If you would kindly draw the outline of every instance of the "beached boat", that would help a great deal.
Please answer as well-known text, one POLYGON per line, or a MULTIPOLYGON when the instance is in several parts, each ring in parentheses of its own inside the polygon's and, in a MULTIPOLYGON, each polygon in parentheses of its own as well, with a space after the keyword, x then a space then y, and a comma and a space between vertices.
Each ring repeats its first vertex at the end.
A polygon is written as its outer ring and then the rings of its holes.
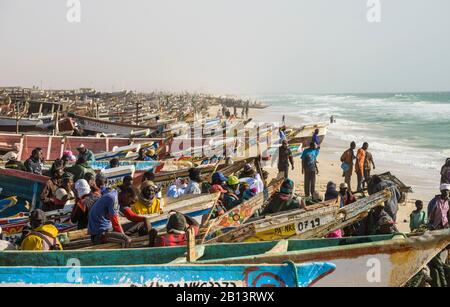
POLYGON ((178 265, 153 265, 78 267, 75 272, 73 266, 61 267, 0 267, 0 286, 120 286, 143 287, 241 287, 308 287, 335 270, 334 264, 313 262, 308 264, 296 265, 292 263, 273 265, 194 265, 190 264, 178 265))
MULTIPOLYGON (((403 286, 407 281, 424 267, 432 258, 450 244, 450 230, 443 230, 408 236, 401 234, 344 238, 274 241, 251 243, 226 243, 199 245, 195 247, 197 254, 196 264, 279 264, 285 261, 291 261, 298 264, 314 261, 323 261, 332 263, 336 265, 336 271, 319 281, 316 286, 342 286, 346 287, 379 286, 389 286, 394 287, 403 286)), ((84 267, 88 266, 135 265, 151 264, 186 263, 186 246, 180 247, 89 250, 51 251, 42 252, 24 251, 6 251, 0 252, 0 267, 41 266, 67 266, 69 259, 78 259, 80 266, 84 267)))
POLYGON ((111 188, 115 188, 119 186, 123 183, 123 179, 127 176, 133 177, 134 176, 135 168, 133 165, 127 165, 123 166, 119 166, 114 168, 102 169, 101 174, 105 176, 107 180, 107 186, 111 188))
POLYGON ((43 188, 49 177, 29 173, 22 171, 7 169, 0 169, 0 195, 3 197, 7 197, 16 196, 18 201, 16 206, 9 208, 2 212, 0 212, 0 217, 5 217, 13 215, 26 210, 25 206, 27 201, 32 208, 41 208, 40 194, 43 188))
POLYGON ((311 124, 305 125, 299 128, 292 129, 291 133, 286 136, 290 144, 302 144, 303 148, 308 148, 312 141, 312 137, 316 129, 319 129, 319 138, 321 143, 323 142, 327 133, 328 127, 328 123, 319 123, 315 124, 311 124))
POLYGON ((100 133, 111 134, 121 136, 128 136, 132 135, 135 131, 139 131, 145 129, 150 129, 153 137, 160 135, 165 128, 168 123, 166 122, 158 124, 148 125, 149 126, 144 125, 142 126, 124 123, 114 122, 107 120, 105 120, 72 114, 71 115, 76 121, 81 129, 88 132, 93 133, 100 133))
POLYGON ((242 225, 241 227, 246 229, 236 229, 232 232, 239 232, 240 236, 236 237, 227 233, 223 238, 217 238, 213 241, 224 242, 231 236, 233 236, 234 241, 247 242, 277 240, 291 238, 306 239, 323 237, 336 230, 344 228, 357 222, 367 216, 368 212, 373 208, 379 206, 391 197, 389 190, 385 190, 357 201, 342 208, 339 208, 339 200, 331 201, 326 204, 310 206, 308 212, 302 209, 289 211, 267 216, 254 222, 253 225, 242 225))

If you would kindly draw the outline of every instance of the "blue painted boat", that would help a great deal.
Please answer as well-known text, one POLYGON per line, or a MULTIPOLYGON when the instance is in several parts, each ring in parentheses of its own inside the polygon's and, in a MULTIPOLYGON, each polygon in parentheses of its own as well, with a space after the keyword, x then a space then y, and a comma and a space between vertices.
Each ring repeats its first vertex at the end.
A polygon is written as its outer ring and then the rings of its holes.
POLYGON ((192 264, 176 265, 149 265, 127 266, 107 266, 80 267, 74 258, 66 267, 0 267, 0 286, 126 286, 149 287, 173 286, 196 287, 265 287, 269 286, 282 287, 308 287, 335 270, 335 265, 327 262, 318 262, 296 265, 292 262, 279 265, 196 265, 192 264))
POLYGON ((7 209, 0 213, 0 217, 6 217, 15 215, 19 212, 28 211, 25 205, 28 201, 32 208, 40 208, 41 206, 40 194, 45 184, 49 178, 48 177, 17 170, 5 169, 0 169, 0 197, 7 197, 16 196, 18 201, 18 205, 7 209))

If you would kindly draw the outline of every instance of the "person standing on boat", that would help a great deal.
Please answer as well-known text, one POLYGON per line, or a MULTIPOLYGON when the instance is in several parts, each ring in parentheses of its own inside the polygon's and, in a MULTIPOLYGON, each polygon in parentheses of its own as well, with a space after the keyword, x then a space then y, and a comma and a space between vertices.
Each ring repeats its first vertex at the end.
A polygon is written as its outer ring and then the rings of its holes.
POLYGON ((25 166, 22 162, 18 161, 18 154, 15 152, 9 152, 3 156, 3 159, 8 162, 5 163, 5 169, 11 169, 23 171, 27 171, 26 167, 25 166))
POLYGON ((358 192, 362 192, 364 187, 364 179, 365 181, 364 174, 364 169, 366 157, 366 150, 367 150, 369 146, 367 142, 364 142, 363 145, 357 152, 356 160, 355 171, 357 175, 357 190, 358 192))
POLYGON ((51 177, 46 183, 40 195, 40 197, 42 204, 42 211, 49 211, 56 210, 57 207, 55 203, 56 199, 55 194, 57 190, 61 184, 61 179, 64 173, 63 161, 59 159, 54 161, 50 170, 51 177))
POLYGON ((34 148, 32 152, 31 157, 26 160, 24 164, 27 171, 34 174, 42 175, 42 173, 43 161, 44 161, 42 148, 34 148))
POLYGON ((83 157, 85 161, 89 162, 94 161, 95 161, 95 156, 92 151, 86 148, 84 144, 80 144, 77 148, 77 149, 79 153, 78 158, 83 157))
POLYGON ((304 150, 301 157, 302 163, 302 172, 304 175, 304 188, 305 196, 308 197, 313 196, 315 191, 316 177, 318 173, 317 160, 320 150, 317 146, 315 142, 311 142, 309 148, 304 150))
POLYGON ((301 209, 308 210, 306 205, 303 199, 299 199, 293 195, 294 189, 294 182, 289 179, 285 179, 285 181, 283 182, 279 192, 274 195, 269 203, 262 211, 260 215, 263 216, 270 214, 273 214, 296 209, 301 209))
POLYGON ((51 223, 47 223, 47 219, 44 211, 37 209, 30 213, 30 221, 31 229, 28 233, 23 240, 21 244, 21 250, 47 251, 50 250, 62 250, 62 246, 59 241, 57 237, 59 233, 57 228, 51 223))
POLYGON ((321 144, 319 133, 320 131, 319 129, 315 129, 314 134, 313 132, 312 142, 314 142, 316 144, 317 148, 320 148, 320 144, 321 144))
POLYGON ((353 172, 354 161, 356 158, 354 152, 356 148, 356 143, 351 141, 350 148, 343 153, 340 159, 342 163, 341 169, 342 167, 343 171, 343 177, 345 177, 345 182, 348 186, 351 191, 351 179, 353 172))
POLYGON ((200 169, 195 168, 191 168, 190 170, 189 168, 189 182, 186 188, 185 193, 186 195, 191 194, 201 194, 201 190, 200 183, 203 181, 200 177, 200 169))
MULTIPOLYGON (((428 205, 429 229, 432 230, 436 230, 449 229, 450 227, 449 220, 450 222, 450 209, 449 205, 450 201, 449 199, 450 193, 450 184, 441 184, 440 189, 441 191, 441 195, 437 195, 428 205)), ((448 251, 444 250, 431 260, 428 266, 430 270, 432 280, 431 287, 446 287, 448 286, 445 274, 445 259, 447 259, 448 251)))
POLYGON ((122 244, 122 247, 129 247, 131 240, 128 236, 126 236, 119 221, 119 211, 120 211, 118 190, 114 190, 104 195, 98 200, 94 204, 88 214, 88 233, 91 237, 92 244, 97 245, 107 243, 118 243, 122 244))
POLYGON ((198 222, 194 219, 188 216, 172 210, 169 214, 169 218, 166 227, 167 233, 160 235, 155 238, 154 242, 149 242, 151 247, 178 246, 186 246, 187 242, 187 233, 189 229, 193 229, 195 235, 197 235, 199 230, 199 226, 198 222))
POLYGON ((287 179, 289 175, 289 163, 291 166, 292 170, 294 170, 294 164, 293 155, 291 150, 288 145, 288 142, 285 138, 282 142, 282 144, 279 149, 278 169, 280 173, 283 172, 284 174, 284 178, 287 179))
POLYGON ((442 166, 440 174, 441 174, 441 182, 442 184, 447 183, 445 184, 450 184, 450 158, 448 158, 443 166, 442 166))

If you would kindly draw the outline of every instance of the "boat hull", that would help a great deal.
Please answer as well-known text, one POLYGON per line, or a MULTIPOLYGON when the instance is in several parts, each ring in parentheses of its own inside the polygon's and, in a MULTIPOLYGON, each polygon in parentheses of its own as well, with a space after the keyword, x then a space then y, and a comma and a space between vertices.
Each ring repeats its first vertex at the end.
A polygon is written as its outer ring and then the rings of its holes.
POLYGON ((182 265, 154 266, 150 265, 134 266, 76 267, 76 260, 64 267, 0 267, 0 286, 101 286, 170 287, 267 287, 303 287, 311 285, 332 272, 336 268, 332 263, 313 263, 301 265, 286 264, 282 265, 211 265, 182 265))

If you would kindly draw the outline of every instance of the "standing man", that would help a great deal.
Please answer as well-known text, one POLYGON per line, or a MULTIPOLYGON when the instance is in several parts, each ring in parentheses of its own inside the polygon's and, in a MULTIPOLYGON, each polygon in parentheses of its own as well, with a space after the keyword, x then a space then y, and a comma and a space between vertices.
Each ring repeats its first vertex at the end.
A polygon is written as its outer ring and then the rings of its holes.
POLYGON ((26 160, 24 164, 27 171, 34 174, 42 175, 42 169, 44 158, 43 160, 43 155, 42 148, 37 148, 33 149, 32 153, 29 159, 26 160))
MULTIPOLYGON (((428 204, 429 227, 432 230, 439 230, 446 229, 450 228, 449 222, 450 218, 449 198, 450 192, 450 184, 441 184, 440 188, 441 192, 441 195, 438 195, 428 204)), ((443 252, 439 253, 436 257, 432 259, 428 265, 429 266, 432 280, 432 287, 447 287, 447 282, 445 274, 445 260, 448 252, 445 249, 443 252)))
POLYGON ((364 166, 366 158, 366 151, 368 147, 369 146, 367 142, 364 142, 362 148, 359 149, 357 153, 355 171, 357 175, 357 191, 363 191, 364 173, 364 166))
POLYGON ((317 148, 320 148, 320 144, 319 129, 315 129, 314 134, 313 132, 312 142, 314 142, 316 144, 317 148))
POLYGON ((289 162, 291 165, 293 171, 294 169, 294 162, 292 152, 289 147, 288 145, 288 141, 287 140, 283 140, 279 150, 278 168, 279 172, 284 172, 284 178, 286 179, 288 178, 289 168, 289 162))
POLYGON ((366 155, 364 165, 364 177, 366 181, 371 177, 371 173, 372 167, 375 171, 375 165, 372 154, 368 151, 366 149, 366 155))
POLYGON ((308 197, 314 195, 315 189, 316 178, 316 174, 318 174, 317 161, 317 157, 319 154, 319 150, 315 142, 311 142, 309 148, 304 150, 301 157, 302 163, 302 173, 304 174, 304 178, 305 182, 304 185, 305 196, 308 197))
POLYGON ((85 161, 89 162, 94 161, 95 161, 95 156, 92 151, 86 148, 84 144, 80 144, 77 149, 79 153, 78 158, 83 157, 85 161))
POLYGON ((343 153, 341 157, 342 166, 341 166, 344 172, 342 177, 345 177, 345 184, 346 182, 350 191, 351 189, 351 179, 353 171, 354 159, 356 158, 354 152, 354 151, 356 147, 356 143, 351 141, 350 148, 343 153))

